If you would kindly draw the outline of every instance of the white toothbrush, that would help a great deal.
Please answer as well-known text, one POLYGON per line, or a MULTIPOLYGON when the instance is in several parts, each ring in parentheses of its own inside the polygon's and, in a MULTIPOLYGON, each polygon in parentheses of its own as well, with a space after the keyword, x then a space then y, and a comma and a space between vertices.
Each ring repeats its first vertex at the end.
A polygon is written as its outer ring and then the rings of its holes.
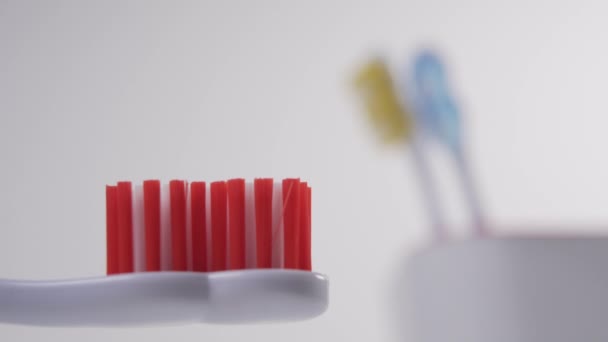
POLYGON ((107 250, 108 276, 93 278, 51 281, 0 280, 0 323, 49 326, 124 326, 157 324, 214 323, 248 323, 302 320, 312 318, 324 312, 328 305, 328 278, 311 270, 310 228, 311 190, 307 183, 294 178, 275 183, 272 179, 256 179, 248 184, 242 179, 211 182, 208 190, 205 182, 172 181, 164 187, 158 180, 145 181, 142 186, 120 181, 116 186, 106 186, 107 250))

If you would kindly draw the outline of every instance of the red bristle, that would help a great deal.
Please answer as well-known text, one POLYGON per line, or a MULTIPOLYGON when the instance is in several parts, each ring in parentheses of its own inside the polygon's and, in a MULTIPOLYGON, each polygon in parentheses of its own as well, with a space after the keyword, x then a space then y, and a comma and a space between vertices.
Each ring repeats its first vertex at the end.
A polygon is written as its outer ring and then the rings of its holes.
POLYGON ((245 179, 232 179, 227 181, 228 215, 229 248, 228 269, 245 269, 245 183, 245 179))
POLYGON ((298 251, 299 252, 298 259, 298 269, 311 270, 310 265, 310 214, 309 216, 310 209, 309 205, 310 205, 308 197, 310 189, 305 181, 300 184, 300 205, 299 224, 298 251))
POLYGON ((146 261, 146 271, 160 271, 160 200, 160 181, 156 180, 147 180, 143 182, 144 210, 145 241, 146 261))
POLYGON ((118 260, 118 237, 117 194, 117 186, 106 186, 106 259, 107 275, 119 273, 118 260))
POLYGON ((299 254, 298 247, 299 225, 300 203, 300 183, 299 179, 284 179, 282 183, 283 203, 284 246, 284 267, 290 269, 296 269, 298 266, 298 258, 299 254))
POLYGON ((192 237, 193 270, 199 272, 207 272, 207 253, 206 214, 206 182, 192 182, 190 188, 192 237))
POLYGON ((222 181, 211 182, 210 190, 211 204, 211 264, 210 271, 219 271, 226 270, 227 244, 227 194, 226 183, 222 181))
POLYGON ((133 259, 132 204, 132 189, 131 182, 117 182, 117 205, 118 247, 118 273, 126 273, 133 272, 134 268, 133 259))
POLYGON ((272 204, 273 190, 273 184, 274 180, 271 178, 266 179, 254 179, 255 211, 256 242, 257 264, 257 268, 272 268, 272 224, 273 208, 272 204))
POLYGON ((185 182, 181 180, 171 180, 170 184, 171 230, 172 269, 176 271, 183 271, 187 270, 187 258, 186 235, 186 189, 185 182))

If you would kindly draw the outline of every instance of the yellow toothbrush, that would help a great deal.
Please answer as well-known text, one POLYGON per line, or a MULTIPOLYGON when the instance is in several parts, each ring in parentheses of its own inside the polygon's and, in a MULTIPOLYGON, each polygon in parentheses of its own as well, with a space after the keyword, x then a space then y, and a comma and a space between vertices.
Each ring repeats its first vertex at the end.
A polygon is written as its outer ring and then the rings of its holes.
POLYGON ((389 144, 400 143, 404 142, 410 145, 415 166, 417 170, 432 227, 435 235, 439 239, 445 239, 446 231, 442 216, 442 210, 439 203, 436 188, 430 174, 427 160, 416 133, 414 118, 407 105, 403 104, 397 95, 393 81, 387 66, 383 60, 376 58, 363 65, 356 75, 354 83, 355 88, 362 99, 363 104, 370 120, 382 142, 389 144))

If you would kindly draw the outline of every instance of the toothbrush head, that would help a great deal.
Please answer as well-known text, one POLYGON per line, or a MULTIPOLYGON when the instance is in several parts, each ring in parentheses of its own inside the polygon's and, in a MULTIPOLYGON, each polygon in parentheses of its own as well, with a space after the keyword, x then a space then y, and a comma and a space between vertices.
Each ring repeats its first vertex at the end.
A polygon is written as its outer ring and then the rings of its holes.
POLYGON ((413 67, 413 83, 412 96, 414 100, 416 111, 415 115, 423 131, 427 134, 435 137, 442 143, 455 150, 460 149, 461 139, 461 133, 460 112, 450 93, 444 66, 439 57, 431 51, 424 51, 415 57, 413 67))
POLYGON ((355 87, 362 99, 371 122, 375 127, 378 134, 381 140, 386 143, 393 143, 410 137, 412 133, 412 116, 402 104, 395 90, 394 84, 387 66, 381 59, 373 59, 362 67, 357 74, 355 80, 355 87))
POLYGON ((234 179, 211 182, 176 180, 163 184, 158 180, 147 180, 140 184, 124 181, 106 187, 107 239, 107 274, 172 271, 209 272, 264 268, 273 268, 312 271, 311 258, 311 186, 297 178, 290 178, 277 181, 271 178, 259 178, 249 182, 244 179, 234 179))

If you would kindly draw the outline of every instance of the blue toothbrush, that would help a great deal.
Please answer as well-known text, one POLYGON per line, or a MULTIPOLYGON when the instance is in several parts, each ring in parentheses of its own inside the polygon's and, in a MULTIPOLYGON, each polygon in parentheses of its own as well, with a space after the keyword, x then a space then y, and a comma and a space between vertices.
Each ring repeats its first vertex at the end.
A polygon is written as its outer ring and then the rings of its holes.
POLYGON ((476 190, 463 141, 462 124, 460 112, 450 93, 444 66, 438 56, 430 51, 423 51, 415 57, 413 65, 413 73, 410 84, 411 97, 415 106, 414 114, 423 139, 432 139, 445 146, 453 157, 462 185, 465 198, 471 213, 473 228, 478 235, 485 235, 485 221, 480 201, 476 190))

